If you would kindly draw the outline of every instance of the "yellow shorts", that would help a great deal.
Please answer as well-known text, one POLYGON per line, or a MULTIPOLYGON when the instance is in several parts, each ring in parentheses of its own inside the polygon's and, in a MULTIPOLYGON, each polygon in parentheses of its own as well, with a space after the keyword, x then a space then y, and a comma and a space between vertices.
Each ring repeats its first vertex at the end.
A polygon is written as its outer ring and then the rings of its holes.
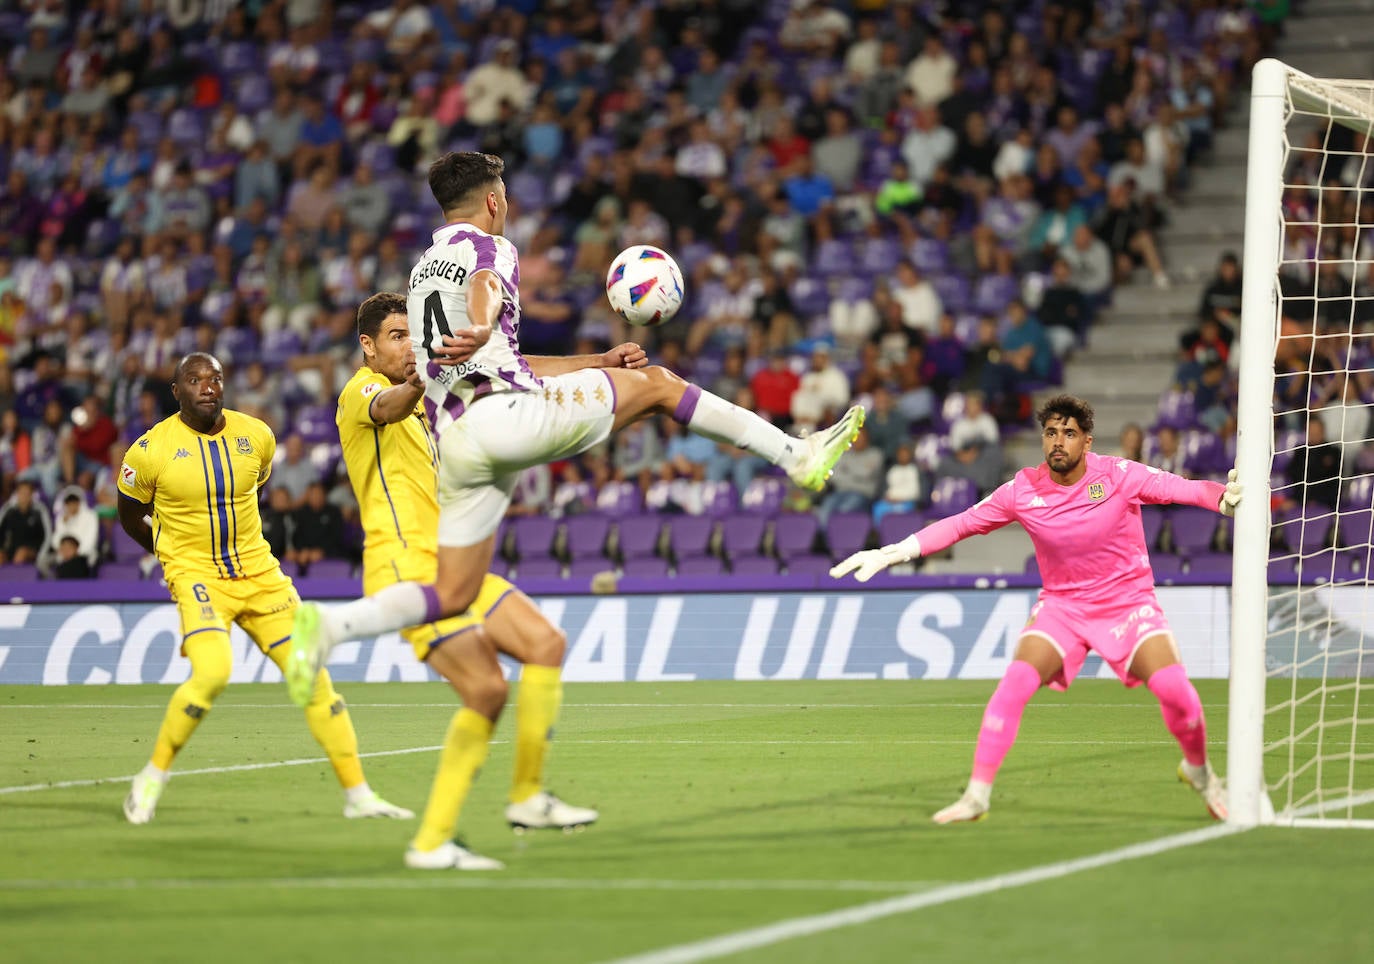
POLYGON ((227 632, 233 623, 240 625, 263 652, 267 653, 290 640, 295 610, 299 602, 299 597, 290 578, 278 568, 255 576, 237 579, 186 576, 177 578, 168 587, 180 617, 183 641, 197 634, 216 631, 227 632))
MULTIPOLYGON (((403 630, 401 635, 411 644, 418 660, 424 661, 435 646, 460 633, 481 625, 515 587, 504 578, 488 573, 484 578, 475 601, 467 613, 403 630)), ((365 595, 371 595, 383 587, 404 581, 434 582, 437 572, 437 561, 435 555, 409 550, 400 557, 382 557, 380 562, 364 557, 363 590, 365 595)))

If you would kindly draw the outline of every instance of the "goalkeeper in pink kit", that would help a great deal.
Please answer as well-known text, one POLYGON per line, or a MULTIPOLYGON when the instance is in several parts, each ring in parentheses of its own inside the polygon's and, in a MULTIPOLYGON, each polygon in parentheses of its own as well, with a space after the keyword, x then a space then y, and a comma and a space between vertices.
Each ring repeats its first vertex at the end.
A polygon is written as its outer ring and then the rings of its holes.
POLYGON ((1184 752, 1178 775, 1202 796, 1213 818, 1226 818, 1225 786, 1208 763, 1204 712, 1198 694, 1186 675, 1169 625, 1156 598, 1140 510, 1141 504, 1186 504, 1233 514, 1242 494, 1233 469, 1227 483, 1188 480, 1123 458, 1102 457, 1091 452, 1093 413, 1088 403, 1067 394, 1050 399, 1038 413, 1046 462, 1023 470, 972 509, 933 523, 899 543, 854 554, 830 570, 836 579, 853 571, 862 583, 886 567, 944 549, 965 538, 1019 522, 1031 536, 1044 585, 1018 642, 1014 658, 988 704, 979 733, 971 778, 962 798, 934 815, 937 824, 976 820, 988 813, 993 780, 1016 735, 1025 706, 1043 684, 1063 690, 1075 679, 1090 649, 1098 653, 1128 688, 1143 683, 1158 697, 1164 721, 1184 752))

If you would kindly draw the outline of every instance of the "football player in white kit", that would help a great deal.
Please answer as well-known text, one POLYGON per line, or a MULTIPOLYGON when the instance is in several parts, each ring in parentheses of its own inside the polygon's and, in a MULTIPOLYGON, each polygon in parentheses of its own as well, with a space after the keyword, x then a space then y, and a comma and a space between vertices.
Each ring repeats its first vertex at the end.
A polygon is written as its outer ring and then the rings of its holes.
POLYGON ((523 469, 583 453, 633 421, 666 413, 694 433, 748 450, 783 468, 797 485, 819 491, 863 424, 864 408, 854 405, 835 424, 804 439, 789 436, 756 414, 699 389, 665 368, 648 365, 644 351, 631 343, 598 355, 539 357, 522 355, 517 344, 520 321, 518 252, 502 235, 508 208, 501 159, 478 152, 453 152, 440 157, 429 169, 429 185, 446 218, 411 274, 407 310, 412 339, 426 379, 424 402, 439 449, 439 545, 436 583, 400 582, 359 600, 328 608, 307 602, 298 608, 286 677, 293 700, 303 705, 309 700, 317 671, 336 642, 393 631, 463 613, 473 604, 493 556, 495 533, 506 511, 517 476, 523 469))

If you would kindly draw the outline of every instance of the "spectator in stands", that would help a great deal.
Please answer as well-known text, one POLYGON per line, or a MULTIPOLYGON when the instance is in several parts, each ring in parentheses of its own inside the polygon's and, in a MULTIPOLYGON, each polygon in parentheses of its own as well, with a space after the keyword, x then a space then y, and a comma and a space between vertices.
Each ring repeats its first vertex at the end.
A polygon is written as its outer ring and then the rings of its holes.
POLYGON ((85 575, 91 575, 97 563, 99 554, 99 523, 96 513, 87 503, 83 489, 77 486, 70 486, 63 489, 55 503, 51 536, 54 559, 49 561, 55 565, 62 561, 68 561, 68 571, 75 572, 81 568, 81 562, 85 562, 85 575), (61 542, 65 537, 74 540, 76 560, 62 560, 59 552, 61 542))
POLYGON ((1147 225, 1157 227, 1162 221, 1166 194, 1164 170, 1147 159, 1142 139, 1132 136, 1125 144, 1125 155, 1111 167, 1107 180, 1108 188, 1128 182, 1134 183, 1136 197, 1141 205, 1147 225))
POLYGON ((1088 329, 1091 317, 1087 299, 1073 282, 1071 268, 1067 260, 1056 256, 1052 262, 1050 283, 1043 293, 1037 313, 1045 328, 1057 358, 1065 358, 1077 345, 1086 344, 1088 329))
POLYGON ((893 464, 886 471, 882 498, 873 505, 873 520, 876 525, 884 515, 894 512, 911 512, 922 498, 921 472, 915 463, 911 445, 905 441, 898 447, 893 464))
POLYGON ((996 419, 985 409, 985 399, 980 392, 969 392, 964 395, 964 409, 950 425, 949 434, 950 446, 956 451, 972 447, 994 447, 1000 445, 1001 438, 996 419))
POLYGON ((0 510, 0 565, 12 563, 17 564, 35 563, 43 556, 48 544, 51 526, 46 509, 36 500, 34 482, 22 479, 16 484, 14 493, 0 510))
POLYGON ((1056 186, 1054 193, 1054 206, 1042 212, 1035 222, 1030 234, 1029 242, 1032 250, 1038 254, 1040 265, 1052 265, 1059 249, 1069 243, 1078 227, 1087 224, 1087 216, 1083 208, 1077 204, 1073 188, 1064 182, 1056 186))
POLYGON ((119 434, 118 428, 98 395, 93 393, 86 395, 79 406, 71 413, 72 428, 71 437, 75 460, 74 467, 78 484, 89 490, 95 475, 105 465, 110 447, 118 440, 119 434))
POLYGON ((1123 426, 1120 436, 1120 447, 1122 457, 1133 461, 1144 462, 1144 433, 1140 426, 1133 421, 1123 426))
POLYGON ((87 579, 94 575, 93 565, 87 556, 81 552, 78 538, 69 534, 55 537, 56 545, 51 570, 56 579, 87 579))
POLYGON ((792 396, 800 386, 800 377, 791 369, 788 355, 784 350, 776 349, 770 353, 767 367, 756 373, 750 381, 750 386, 755 398, 758 413, 780 428, 790 425, 792 396))
POLYGON ((897 409, 892 391, 885 385, 879 384, 872 390, 872 398, 865 424, 868 432, 870 444, 883 455, 885 462, 894 460, 898 449, 910 440, 909 424, 897 409))
POLYGON ((0 502, 7 500, 11 494, 18 476, 30 467, 32 456, 30 437, 20 424, 17 413, 11 408, 2 408, 0 412, 0 502))
POLYGON ((286 438, 282 453, 278 456, 273 472, 272 481, 274 486, 284 489, 290 497, 292 511, 304 504, 307 490, 310 485, 319 481, 319 472, 310 459, 303 438, 293 431, 286 438))
MULTIPOLYGON (((1224 333, 1231 333, 1238 323, 1240 314, 1242 283, 1239 261, 1235 253, 1227 251, 1219 259, 1215 275, 1204 290, 1199 308, 1199 319, 1214 318, 1224 333)), ((1234 334, 1225 339, 1229 346, 1234 334)))
POLYGON ((292 521, 291 497, 285 488, 278 485, 271 488, 265 505, 261 506, 261 518, 263 534, 268 543, 273 555, 281 561, 294 563, 298 560, 291 541, 292 521))
POLYGON ((914 181, 923 186, 932 180, 936 169, 952 159, 958 146, 957 138, 954 132, 940 123, 938 112, 932 107, 923 107, 916 112, 914 127, 904 138, 901 145, 901 154, 914 181))
POLYGON ((1183 454, 1181 450, 1179 432, 1175 427, 1166 425, 1158 427, 1155 434, 1156 441, 1155 450, 1147 459, 1147 464, 1163 471, 1179 475, 1185 475, 1183 454))
POLYGON ((1342 447, 1338 442, 1328 441, 1326 426, 1319 412, 1308 418, 1306 445, 1295 452, 1285 469, 1286 486, 1279 492, 1279 507, 1288 510, 1313 505, 1334 509, 1339 506, 1342 480, 1342 447))
POLYGON ((989 444, 976 441, 961 448, 953 449, 939 460, 935 470, 936 481, 946 478, 962 478, 973 482, 981 495, 990 492, 1001 482, 1005 460, 1000 442, 989 444))
POLYGON ((790 406, 791 419, 797 430, 805 429, 813 431, 820 425, 830 423, 833 413, 841 413, 847 408, 851 395, 849 380, 832 361, 830 345, 819 341, 813 348, 810 367, 801 377, 796 391, 792 394, 790 406))
POLYGON ((1127 283, 1137 265, 1144 264, 1151 273, 1157 288, 1169 288, 1170 281, 1159 255, 1154 235, 1147 225, 1144 212, 1133 196, 1133 185, 1128 180, 1109 188, 1107 203, 1095 220, 1095 232, 1107 245, 1114 257, 1116 283, 1127 283))
POLYGON ((932 337, 937 333, 943 308, 940 296, 933 286, 910 261, 901 261, 897 267, 891 292, 892 296, 899 306, 903 323, 908 328, 932 337))
POLYGON ((344 521, 340 509, 327 501, 325 484, 313 480, 306 488, 304 502, 291 513, 291 544, 295 551, 295 562, 307 571, 311 564, 324 559, 344 559, 347 555, 344 521))
POLYGON ((1071 243, 1060 248, 1058 256, 1068 263, 1071 275, 1071 282, 1083 295, 1087 303, 1090 322, 1104 306, 1110 302, 1113 284, 1113 260, 1111 251, 1107 244, 1086 225, 1080 225, 1074 231, 1071 243))
POLYGON ((36 483, 45 495, 54 496, 62 482, 75 482, 74 446, 72 440, 72 427, 67 418, 66 403, 53 397, 44 407, 41 421, 30 431, 31 463, 29 469, 19 476, 20 480, 27 480, 36 483))
POLYGON ((1314 404, 1320 409, 1317 414, 1325 425, 1327 439, 1342 446, 1348 464, 1355 465, 1362 449, 1371 438, 1371 405, 1361 400, 1358 373, 1337 371, 1314 404))

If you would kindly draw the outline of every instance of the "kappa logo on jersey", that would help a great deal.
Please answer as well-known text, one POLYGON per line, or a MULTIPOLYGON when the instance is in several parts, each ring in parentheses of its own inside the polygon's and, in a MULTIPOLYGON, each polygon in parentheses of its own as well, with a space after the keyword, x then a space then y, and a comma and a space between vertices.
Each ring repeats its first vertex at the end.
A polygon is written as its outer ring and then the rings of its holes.
POLYGON ((122 464, 121 469, 121 479, 126 485, 133 486, 136 482, 136 474, 133 468, 126 464, 122 464))
POLYGON ((1030 508, 1042 508, 1047 507, 1046 501, 1038 495, 1033 497, 1028 506, 1030 508))
POLYGON ((142 449, 146 449, 149 443, 147 437, 140 439, 137 444, 142 449))
POLYGON ((1116 466, 1119 471, 1127 472, 1131 463, 1127 460, 1123 459, 1116 463, 1116 466))
POLYGON ((179 448, 174 455, 174 460, 189 457, 190 455, 189 451, 183 448, 179 448))
POLYGON ((236 453, 247 455, 252 454, 251 439, 247 436, 236 436, 236 453))
POLYGON ((1091 501, 1099 501, 1105 497, 1105 484, 1100 482, 1089 483, 1088 494, 1091 501))
POLYGON ((367 398, 381 390, 380 384, 375 382, 367 382, 361 388, 361 392, 364 398, 367 398))
POLYGON ((578 406, 585 406, 586 402, 586 398, 581 388, 577 388, 573 390, 572 399, 578 406))
POLYGON ((606 400, 606 390, 602 387, 598 386, 593 392, 593 396, 598 404, 604 404, 606 400))

